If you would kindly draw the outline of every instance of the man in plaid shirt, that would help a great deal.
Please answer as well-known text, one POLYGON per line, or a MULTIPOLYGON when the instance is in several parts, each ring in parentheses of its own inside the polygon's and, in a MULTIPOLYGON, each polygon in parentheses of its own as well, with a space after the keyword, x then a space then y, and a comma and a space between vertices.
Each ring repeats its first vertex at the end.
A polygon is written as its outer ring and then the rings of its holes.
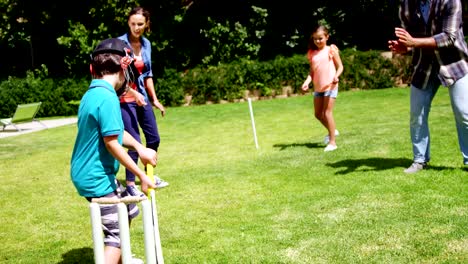
POLYGON ((401 0, 399 17, 402 23, 402 28, 395 28, 396 40, 390 40, 388 44, 391 51, 398 54, 412 52, 414 70, 411 82, 410 109, 410 130, 414 156, 412 165, 403 171, 407 173, 415 173, 425 168, 430 159, 430 142, 428 120, 432 100, 441 84, 448 87, 453 111, 455 118, 459 144, 463 157, 464 164, 468 166, 468 47, 463 35, 462 4, 460 0, 401 0))

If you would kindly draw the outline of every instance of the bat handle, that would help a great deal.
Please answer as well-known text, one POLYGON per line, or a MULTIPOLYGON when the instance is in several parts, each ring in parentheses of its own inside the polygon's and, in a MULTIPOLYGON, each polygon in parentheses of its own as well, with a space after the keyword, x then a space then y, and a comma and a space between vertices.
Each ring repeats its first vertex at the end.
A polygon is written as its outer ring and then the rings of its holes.
MULTIPOLYGON (((154 168, 151 164, 147 164, 146 167, 146 175, 150 178, 153 183, 155 183, 154 172, 154 168)), ((148 190, 148 197, 150 200, 151 191, 153 191, 153 189, 151 188, 149 189, 148 190)))

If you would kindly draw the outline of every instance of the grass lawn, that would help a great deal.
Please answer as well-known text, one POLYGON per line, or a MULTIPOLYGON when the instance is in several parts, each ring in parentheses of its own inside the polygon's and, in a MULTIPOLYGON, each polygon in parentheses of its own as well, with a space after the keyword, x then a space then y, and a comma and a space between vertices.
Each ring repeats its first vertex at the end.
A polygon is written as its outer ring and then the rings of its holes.
MULTIPOLYGON (((468 170, 463 167, 452 113, 446 88, 441 88, 434 101, 430 121, 432 140, 432 160, 428 169, 414 175, 405 175, 402 170, 411 164, 412 156, 408 125, 409 89, 396 88, 370 91, 341 92, 336 103, 335 118, 340 135, 337 139, 338 150, 324 154, 322 142, 326 132, 313 115, 312 96, 304 96, 253 102, 259 150, 255 146, 247 103, 168 108, 166 117, 157 116, 162 140, 157 173, 171 185, 157 191, 160 229, 165 263, 468 263, 468 170)), ((91 263, 93 258, 88 201, 78 196, 69 176, 71 154, 76 133, 76 125, 71 125, 8 138, 0 139, 0 235, 3 244, 0 248, 0 263, 91 263)), ((142 225, 140 216, 132 225, 132 253, 144 258, 142 225)), ((123 180, 124 174, 121 168, 118 177, 123 180)))

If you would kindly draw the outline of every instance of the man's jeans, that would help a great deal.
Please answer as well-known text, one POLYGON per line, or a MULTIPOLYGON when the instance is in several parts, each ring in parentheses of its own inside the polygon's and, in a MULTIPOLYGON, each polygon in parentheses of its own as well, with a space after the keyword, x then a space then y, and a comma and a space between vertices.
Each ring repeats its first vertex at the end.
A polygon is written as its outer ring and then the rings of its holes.
MULTIPOLYGON (((430 139, 428 121, 428 117, 430 110, 432 101, 439 87, 439 83, 437 81, 424 90, 411 86, 410 105, 410 128, 411 138, 413 146, 414 162, 419 162, 421 163, 430 161, 430 139)), ((468 74, 448 88, 451 101, 452 108, 455 118, 459 144, 463 157, 464 164, 468 164, 468 74)))

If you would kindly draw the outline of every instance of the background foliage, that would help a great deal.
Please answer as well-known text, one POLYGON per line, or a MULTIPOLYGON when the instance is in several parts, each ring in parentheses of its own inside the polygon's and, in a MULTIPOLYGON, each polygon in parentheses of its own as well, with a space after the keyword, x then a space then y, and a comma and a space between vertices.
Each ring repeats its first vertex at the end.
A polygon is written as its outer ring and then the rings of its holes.
POLYGON ((122 35, 127 29, 127 14, 132 7, 140 5, 151 11, 151 33, 147 35, 153 46, 153 63, 156 74, 160 74, 167 68, 182 71, 193 68, 201 64, 210 65, 230 62, 239 58, 246 58, 262 61, 271 60, 280 55, 285 57, 305 53, 310 32, 317 21, 326 22, 331 28, 331 40, 341 48, 354 48, 358 50, 387 50, 386 41, 393 36, 393 27, 397 25, 396 0, 387 1, 365 0, 349 0, 346 5, 338 5, 332 1, 289 0, 287 5, 280 1, 252 0, 228 1, 204 0, 160 1, 138 0, 124 0, 69 1, 47 0, 36 6, 32 0, 0 0, 0 10, 4 21, 0 26, 0 45, 8 63, 0 63, 0 79, 5 79, 9 76, 25 77, 27 70, 39 69, 44 64, 49 70, 50 76, 61 78, 73 76, 80 78, 88 75, 87 61, 90 52, 97 42, 105 38, 122 35), (380 26, 379 31, 371 30, 366 26, 370 22, 380 26))
MULTIPOLYGON (((440 89, 433 102, 431 117, 431 163, 427 170, 411 175, 404 174, 402 170, 412 162, 411 145, 408 131, 409 89, 388 89, 340 92, 334 113, 340 134, 337 140, 339 148, 330 154, 323 152, 326 131, 314 117, 311 95, 253 102, 259 148, 255 147, 247 103, 170 108, 165 118, 157 118, 162 140, 156 172, 170 183, 169 187, 157 190, 159 226, 165 261, 169 264, 244 264, 309 264, 313 263, 394 264, 468 264, 468 184, 467 169, 462 163, 447 89, 440 89)), ((78 195, 70 179, 70 161, 77 130, 76 124, 0 139, 0 206, 2 214, 0 229, 0 264, 93 263, 92 240, 88 202, 78 195)), ((144 255, 142 217, 138 216, 131 226, 132 253, 141 259, 144 255)), ((120 168, 117 178, 125 183, 125 170, 120 168)))
MULTIPOLYGON (((0 10, 4 21, 0 26, 0 47, 4 52, 4 63, 0 63, 0 116, 8 116, 12 114, 17 104, 41 100, 45 103, 38 116, 66 115, 75 114, 78 100, 86 89, 89 76, 88 59, 93 47, 102 39, 119 36, 127 30, 127 14, 133 7, 141 5, 151 12, 151 31, 146 35, 153 45, 153 68, 156 79, 158 98, 166 105, 199 104, 207 102, 235 101, 246 96, 246 90, 258 97, 271 97, 286 93, 295 93, 307 74, 308 66, 304 58, 311 29, 318 22, 327 24, 330 28, 331 37, 329 42, 337 45, 341 50, 345 68, 340 84, 341 90, 382 88, 404 85, 411 74, 406 57, 387 61, 380 56, 380 51, 387 50, 387 40, 393 38, 394 27, 398 25, 397 1, 351 0, 345 5, 337 5, 330 1, 290 0, 287 5, 281 2, 261 0, 220 1, 210 0, 155 1, 139 0, 121 0, 71 1, 46 0, 37 5, 30 0, 0 0, 0 10), (378 30, 370 30, 367 26, 370 22, 381 26, 378 30)), ((463 0, 465 20, 468 16, 468 2, 463 0)))
MULTIPOLYGON (((182 72, 172 69, 165 69, 156 80, 155 85, 158 94, 158 98, 165 106, 177 106, 191 104, 203 104, 208 102, 219 103, 225 101, 233 102, 244 99, 248 96, 260 99, 301 93, 300 88, 309 71, 309 63, 304 55, 295 55, 290 57, 279 56, 269 61, 263 61, 240 59, 227 64, 222 63, 215 66, 207 66, 201 65, 182 72)), ((11 77, 0 83, 0 116, 11 116, 14 112, 17 104, 31 102, 42 101, 44 105, 38 114, 39 117, 76 115, 79 101, 87 89, 89 82, 89 78, 60 79, 48 77, 47 68, 41 70, 29 71, 25 78, 11 77)), ((345 70, 340 80, 340 90, 363 89, 378 89, 404 85, 410 76, 409 57, 396 57, 391 60, 382 56, 380 52, 374 51, 365 52, 349 49, 341 51, 341 55, 345 70)))

